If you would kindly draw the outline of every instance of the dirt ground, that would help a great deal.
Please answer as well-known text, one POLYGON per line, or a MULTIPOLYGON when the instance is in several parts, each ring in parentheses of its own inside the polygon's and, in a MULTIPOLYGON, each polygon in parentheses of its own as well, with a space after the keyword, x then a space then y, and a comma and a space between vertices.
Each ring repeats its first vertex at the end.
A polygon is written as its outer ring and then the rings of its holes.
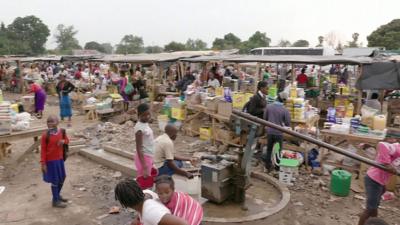
MULTIPOLYGON (((0 194, 0 225, 38 225, 42 224, 77 225, 103 224, 118 225, 128 225, 134 213, 124 209, 118 214, 110 215, 108 210, 113 206, 119 206, 115 200, 113 190, 117 182, 124 177, 117 172, 104 167, 78 155, 71 156, 66 162, 67 178, 63 192, 63 196, 70 199, 69 206, 65 209, 55 209, 51 207, 51 195, 50 186, 42 181, 39 162, 39 153, 29 153, 21 163, 16 163, 16 159, 33 140, 20 140, 13 143, 13 152, 10 158, 0 161, 0 185, 6 188, 4 192, 0 194)), ((365 202, 361 199, 366 195, 352 193, 347 197, 342 198, 332 196, 329 192, 329 177, 321 177, 313 176, 308 173, 302 172, 294 186, 289 188, 291 192, 291 200, 285 212, 270 224, 283 225, 356 225, 358 218, 357 216, 365 202)), ((400 201, 396 199, 383 203, 379 214, 391 225, 400 225, 400 201)), ((197 150, 192 147, 198 138, 180 136, 177 141, 176 147, 178 151, 187 155, 191 155, 197 150)), ((84 121, 83 116, 73 116, 73 128, 67 131, 71 134, 91 126, 95 126, 97 123, 84 121)), ((57 99, 50 96, 45 114, 58 114, 57 99)), ((260 220, 245 224, 259 225, 266 224, 266 221, 260 220)), ((44 119, 33 121, 33 126, 44 125, 44 119)), ((17 99, 18 95, 6 95, 4 99, 17 99)), ((66 123, 60 126, 65 127, 66 123)))

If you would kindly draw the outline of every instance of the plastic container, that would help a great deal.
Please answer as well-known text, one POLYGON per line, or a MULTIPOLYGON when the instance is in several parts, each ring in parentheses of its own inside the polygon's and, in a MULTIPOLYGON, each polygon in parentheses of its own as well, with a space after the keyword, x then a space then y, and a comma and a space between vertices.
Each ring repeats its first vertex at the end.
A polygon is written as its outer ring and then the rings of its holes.
POLYGON ((343 170, 334 170, 331 175, 331 179, 330 188, 331 193, 337 196, 345 197, 349 195, 351 183, 352 174, 350 172, 343 170))
POLYGON ((387 120, 385 115, 376 115, 375 117, 374 115, 373 125, 373 129, 378 130, 384 130, 386 127, 386 122, 387 120))
POLYGON ((168 116, 166 115, 160 115, 156 118, 158 119, 158 123, 160 131, 164 132, 165 128, 165 127, 168 123, 168 116))
POLYGON ((327 110, 327 118, 328 122, 330 122, 335 123, 336 121, 336 109, 332 107, 329 107, 327 110))
POLYGON ((193 179, 189 179, 185 177, 174 174, 172 177, 175 183, 175 189, 182 192, 187 193, 192 196, 197 196, 199 197, 201 193, 201 181, 199 178, 199 176, 194 176, 193 179))
POLYGON ((354 109, 354 105, 351 103, 347 106, 346 111, 346 112, 345 116, 348 117, 353 117, 354 109))

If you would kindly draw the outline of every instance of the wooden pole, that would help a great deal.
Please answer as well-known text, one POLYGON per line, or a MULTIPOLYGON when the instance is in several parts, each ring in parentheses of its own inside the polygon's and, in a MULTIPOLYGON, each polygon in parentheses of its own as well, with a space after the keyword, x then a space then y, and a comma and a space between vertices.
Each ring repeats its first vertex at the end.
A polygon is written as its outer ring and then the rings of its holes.
MULTIPOLYGON (((362 94, 363 90, 361 89, 359 90, 358 91, 357 107, 356 113, 358 114, 356 115, 361 115, 362 98, 362 94)), ((360 66, 359 72, 357 76, 357 79, 358 81, 361 77, 363 69, 363 66, 362 65, 358 65, 360 66)))
POLYGON ((291 64, 292 68, 291 74, 292 78, 292 85, 294 83, 296 79, 295 74, 296 76, 295 69, 295 64, 291 64))
POLYGON ((260 79, 260 69, 261 63, 259 62, 257 62, 256 68, 256 72, 254 78, 254 93, 258 92, 257 91, 258 81, 263 79, 260 79))

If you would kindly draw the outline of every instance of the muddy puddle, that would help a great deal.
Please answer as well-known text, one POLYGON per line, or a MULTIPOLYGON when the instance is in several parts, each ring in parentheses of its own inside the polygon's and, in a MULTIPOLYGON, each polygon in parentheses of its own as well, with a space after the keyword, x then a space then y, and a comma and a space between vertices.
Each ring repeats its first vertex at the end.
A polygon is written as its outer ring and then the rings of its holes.
POLYGON ((248 216, 256 214, 261 212, 278 204, 281 199, 281 193, 272 185, 267 182, 256 179, 252 179, 252 185, 246 193, 246 205, 249 210, 242 210, 241 205, 234 202, 230 200, 228 200, 221 204, 217 204, 209 202, 205 202, 203 205, 204 215, 206 217, 215 217, 234 218, 248 216))

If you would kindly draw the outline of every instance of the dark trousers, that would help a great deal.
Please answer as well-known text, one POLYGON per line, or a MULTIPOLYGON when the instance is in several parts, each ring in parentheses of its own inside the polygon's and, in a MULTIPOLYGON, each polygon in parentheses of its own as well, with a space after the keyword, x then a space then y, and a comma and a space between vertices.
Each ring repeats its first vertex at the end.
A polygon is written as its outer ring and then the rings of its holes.
POLYGON ((266 168, 269 169, 273 168, 271 157, 272 155, 273 147, 275 143, 279 143, 280 144, 280 148, 282 148, 283 137, 282 135, 278 135, 268 134, 267 137, 267 150, 266 154, 262 156, 266 168))

